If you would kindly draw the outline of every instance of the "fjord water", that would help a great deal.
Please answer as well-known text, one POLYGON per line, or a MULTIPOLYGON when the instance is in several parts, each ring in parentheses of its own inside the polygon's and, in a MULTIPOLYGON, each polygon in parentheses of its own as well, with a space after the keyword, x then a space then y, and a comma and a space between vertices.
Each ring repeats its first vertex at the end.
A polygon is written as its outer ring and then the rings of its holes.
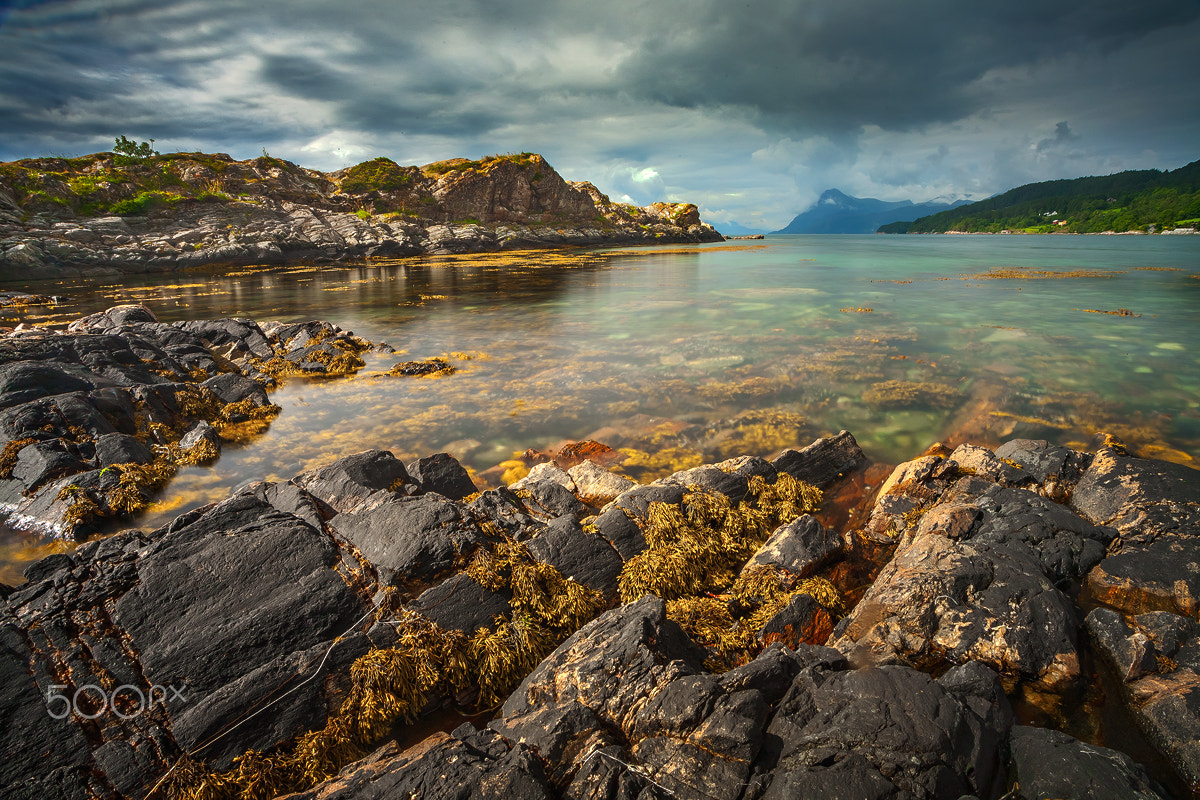
MULTIPOLYGON (((366 355, 367 368, 347 379, 290 379, 270 394, 283 411, 265 434, 243 446, 229 445, 214 466, 184 468, 138 525, 151 527, 253 479, 279 480, 335 458, 375 446, 407 458, 447 450, 480 472, 520 452, 590 436, 620 440, 650 458, 670 448, 707 459, 807 443, 815 436, 848 428, 874 460, 895 463, 913 457, 935 441, 994 443, 1020 435, 1084 447, 1100 430, 1116 433, 1141 452, 1192 464, 1200 454, 1200 236, 771 236, 765 240, 700 246, 540 252, 416 258, 352 267, 329 265, 54 282, 20 288, 68 297, 59 306, 4 311, 5 325, 27 322, 60 324, 119 303, 144 303, 164 321, 239 316, 260 321, 326 319, 402 353, 366 355), (445 355, 460 369, 437 379, 385 376, 396 361, 445 355)), ((21 563, 46 552, 11 530, 0 538, 0 580, 14 582, 21 563)))

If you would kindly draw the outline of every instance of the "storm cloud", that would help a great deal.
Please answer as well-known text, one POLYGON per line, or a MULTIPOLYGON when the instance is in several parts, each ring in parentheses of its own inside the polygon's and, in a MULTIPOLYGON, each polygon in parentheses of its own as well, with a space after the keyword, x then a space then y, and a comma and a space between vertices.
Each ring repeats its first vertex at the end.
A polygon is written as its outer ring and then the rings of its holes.
POLYGON ((569 179, 590 179, 610 194, 643 203, 672 198, 699 202, 707 220, 779 228, 827 187, 884 199, 985 196, 1028 181, 1146 167, 1173 168, 1195 159, 1200 130, 1200 5, 1193 0, 979 4, 934 0, 899 3, 881 0, 586 2, 447 0, 333 4, 308 0, 177 0, 25 0, 0 6, 0 159, 108 150, 115 135, 155 140, 160 150, 200 149, 250 157, 264 150, 315 168, 336 169, 381 154, 405 163, 524 150, 540 151, 569 179))

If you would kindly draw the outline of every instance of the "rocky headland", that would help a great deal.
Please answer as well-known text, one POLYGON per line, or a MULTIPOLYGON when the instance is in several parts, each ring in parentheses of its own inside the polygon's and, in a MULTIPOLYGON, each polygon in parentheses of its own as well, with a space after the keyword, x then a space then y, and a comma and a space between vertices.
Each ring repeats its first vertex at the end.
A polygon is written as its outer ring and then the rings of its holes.
POLYGON ((529 153, 495 156, 475 161, 459 158, 416 167, 380 158, 327 174, 266 155, 241 162, 223 154, 183 153, 136 157, 109 152, 78 158, 40 158, 0 164, 0 281, 178 270, 191 267, 278 264, 304 260, 355 261, 360 259, 586 245, 710 242, 724 238, 700 219, 696 205, 660 202, 644 208, 612 201, 589 182, 566 182, 541 156, 529 153))
POLYGON ((1200 471, 1135 455, 1109 437, 1087 452, 1021 438, 997 447, 934 448, 876 481, 852 435, 845 431, 767 460, 746 455, 640 484, 604 468, 606 448, 589 442, 563 447, 511 485, 481 491, 454 457, 441 452, 404 464, 387 451, 365 451, 283 481, 253 483, 152 531, 134 529, 86 540, 98 521, 135 512, 179 464, 213 460, 224 442, 251 437, 276 414, 264 391, 277 376, 354 371, 369 344, 328 322, 260 325, 244 318, 162 324, 143 307, 126 306, 79 320, 64 331, 22 331, 0 340, 0 424, 4 501, 9 512, 83 544, 28 566, 22 585, 0 587, 0 787, 11 798, 619 798, 1164 798, 1200 785, 1200 545, 1200 471), (1159 780, 1119 749, 1139 729, 1159 780))

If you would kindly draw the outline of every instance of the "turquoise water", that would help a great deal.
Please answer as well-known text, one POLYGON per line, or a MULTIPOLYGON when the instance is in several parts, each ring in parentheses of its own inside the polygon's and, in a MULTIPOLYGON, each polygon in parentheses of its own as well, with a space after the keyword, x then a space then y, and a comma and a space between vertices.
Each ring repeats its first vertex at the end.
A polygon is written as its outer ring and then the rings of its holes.
POLYGON ((528 448, 542 449, 591 436, 631 452, 626 471, 644 480, 689 463, 745 452, 763 455, 846 427, 874 459, 894 463, 910 458, 935 441, 995 443, 1010 436, 1032 436, 1084 447, 1099 430, 1115 432, 1141 451, 1192 464, 1200 454, 1200 237, 1002 236, 772 236, 764 240, 698 246, 421 258, 354 268, 328 266, 251 270, 224 276, 195 274, 33 284, 22 289, 69 296, 58 309, 6 310, 5 322, 61 323, 117 303, 144 302, 164 321, 225 316, 288 320, 324 318, 404 353, 368 355, 368 368, 350 379, 292 379, 271 394, 284 411, 264 435, 242 447, 229 446, 214 467, 184 469, 164 493, 156 510, 134 524, 153 525, 254 478, 285 479, 303 469, 370 447, 385 447, 407 457, 448 450, 487 480, 499 481, 497 464, 528 448), (459 373, 434 380, 382 376, 397 361, 456 353, 459 373))

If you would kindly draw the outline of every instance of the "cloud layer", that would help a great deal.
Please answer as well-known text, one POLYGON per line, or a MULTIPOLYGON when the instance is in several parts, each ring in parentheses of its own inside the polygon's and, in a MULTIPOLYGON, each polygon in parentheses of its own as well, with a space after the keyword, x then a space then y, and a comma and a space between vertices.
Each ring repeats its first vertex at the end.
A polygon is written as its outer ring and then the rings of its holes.
POLYGON ((1195 159, 1200 122, 1200 3, 1182 0, 975 4, 938 0, 793 0, 614 2, 527 0, 363 0, 347 5, 307 0, 43 0, 20 0, 0 6, 0 160, 52 153, 76 154, 108 149, 117 134, 156 140, 159 149, 200 149, 250 157, 263 150, 320 169, 335 169, 383 153, 405 164, 525 149, 541 152, 570 179, 590 179, 612 195, 643 203, 672 198, 699 202, 708 220, 778 228, 827 188, 882 198, 982 197, 1028 181, 1145 167, 1172 168, 1195 159))

